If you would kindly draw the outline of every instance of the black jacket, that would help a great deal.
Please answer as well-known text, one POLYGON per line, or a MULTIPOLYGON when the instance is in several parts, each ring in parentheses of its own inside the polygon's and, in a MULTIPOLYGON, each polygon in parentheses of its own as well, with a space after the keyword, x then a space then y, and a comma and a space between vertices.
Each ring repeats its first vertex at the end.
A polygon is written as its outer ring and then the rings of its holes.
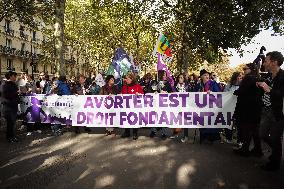
POLYGON ((246 75, 241 83, 240 88, 233 93, 238 96, 234 116, 235 119, 237 124, 250 123, 255 124, 259 124, 260 122, 262 106, 262 97, 263 93, 262 89, 256 87, 256 82, 259 81, 257 77, 252 75, 246 75))
POLYGON ((283 120, 284 118, 283 112, 283 107, 284 89, 284 70, 280 69, 280 70, 274 79, 272 80, 273 86, 270 92, 270 95, 272 110, 276 120, 283 120))
POLYGON ((18 93, 18 88, 15 82, 11 81, 6 81, 2 86, 2 92, 1 96, 2 98, 2 102, 5 108, 13 109, 17 109, 18 107, 19 100, 18 93))

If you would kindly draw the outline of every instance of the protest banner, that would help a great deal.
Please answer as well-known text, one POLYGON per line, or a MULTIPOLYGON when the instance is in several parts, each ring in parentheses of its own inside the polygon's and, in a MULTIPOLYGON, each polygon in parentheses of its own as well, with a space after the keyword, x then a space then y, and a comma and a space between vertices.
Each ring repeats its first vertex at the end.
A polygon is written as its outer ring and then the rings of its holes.
MULTIPOLYGON (((187 128, 229 128, 232 124, 232 118, 236 103, 236 96, 229 92, 221 93, 169 93, 157 94, 135 95, 119 95, 105 96, 99 95, 63 96, 59 97, 56 95, 46 96, 44 101, 41 104, 44 117, 48 117, 43 121, 50 122, 61 120, 61 123, 67 122, 75 126, 100 127, 114 127, 129 128, 152 127, 187 128), (63 99, 68 100, 68 102, 62 102, 63 99), (56 117, 60 115, 62 117, 56 117)), ((38 97, 23 97, 28 101, 38 97)), ((26 108, 26 110, 33 111, 33 109, 26 108)), ((34 108, 38 112, 40 108, 34 108)), ((28 104, 32 104, 30 101, 28 104)))

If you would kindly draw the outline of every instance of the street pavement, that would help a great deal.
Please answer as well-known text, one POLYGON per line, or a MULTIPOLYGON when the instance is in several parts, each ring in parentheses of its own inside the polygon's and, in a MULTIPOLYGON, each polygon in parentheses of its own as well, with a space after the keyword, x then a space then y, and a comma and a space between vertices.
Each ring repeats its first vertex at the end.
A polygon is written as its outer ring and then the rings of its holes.
MULTIPOLYGON (((59 189, 63 188, 78 189, 92 188, 99 189, 210 189, 220 188, 239 189, 284 189, 284 166, 282 165, 281 170, 274 173, 262 171, 259 167, 265 160, 269 153, 269 149, 264 146, 266 156, 262 158, 244 157, 237 157, 232 150, 232 145, 218 142, 211 144, 199 144, 198 138, 193 142, 194 129, 190 133, 190 142, 182 143, 177 139, 168 139, 164 141, 157 137, 152 139, 148 137, 149 129, 139 129, 140 138, 136 141, 130 139, 121 139, 120 135, 114 136, 104 136, 104 129, 93 129, 92 133, 83 133, 78 135, 72 132, 67 132, 58 137, 52 136, 49 129, 45 129, 41 134, 37 133, 31 136, 26 136, 24 131, 19 131, 20 143, 10 144, 5 141, 5 134, 3 128, 0 132, 0 188, 36 188, 59 189)), ((121 128, 118 133, 122 132, 121 128)))

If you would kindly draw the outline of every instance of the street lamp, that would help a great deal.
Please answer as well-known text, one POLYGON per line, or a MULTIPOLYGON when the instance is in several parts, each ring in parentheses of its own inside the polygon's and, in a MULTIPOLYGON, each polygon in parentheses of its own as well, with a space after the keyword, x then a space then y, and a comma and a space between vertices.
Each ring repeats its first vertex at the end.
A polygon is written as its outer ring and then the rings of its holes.
POLYGON ((32 68, 32 76, 34 79, 34 64, 33 59, 32 48, 33 48, 32 41, 32 35, 31 38, 31 48, 30 52, 31 58, 31 63, 30 64, 32 68))

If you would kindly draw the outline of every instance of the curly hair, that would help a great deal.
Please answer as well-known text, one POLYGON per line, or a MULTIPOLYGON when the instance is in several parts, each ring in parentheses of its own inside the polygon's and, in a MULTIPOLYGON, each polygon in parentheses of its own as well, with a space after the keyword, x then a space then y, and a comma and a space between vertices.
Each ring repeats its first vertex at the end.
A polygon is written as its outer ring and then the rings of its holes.
POLYGON ((242 72, 234 72, 232 75, 232 76, 229 83, 231 85, 236 85, 237 79, 241 73, 242 72))

